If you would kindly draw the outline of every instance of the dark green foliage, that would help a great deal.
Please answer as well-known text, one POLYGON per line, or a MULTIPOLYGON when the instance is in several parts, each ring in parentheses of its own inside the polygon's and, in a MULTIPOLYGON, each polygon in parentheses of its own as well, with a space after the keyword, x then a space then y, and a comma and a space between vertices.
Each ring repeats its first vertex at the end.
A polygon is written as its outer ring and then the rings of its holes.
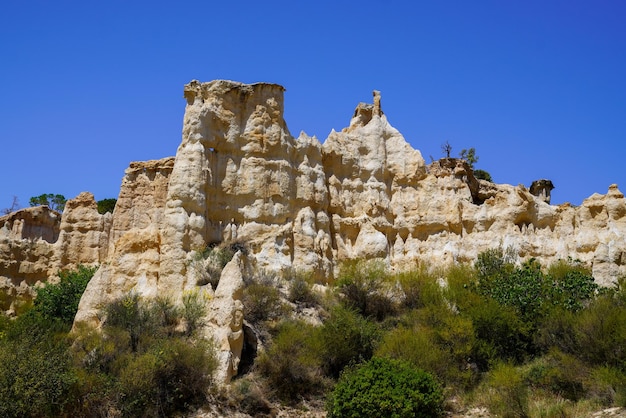
POLYGON ((404 307, 411 309, 417 309, 432 305, 440 305, 444 303, 443 295, 440 287, 437 283, 437 278, 424 267, 420 269, 403 272, 396 274, 393 278, 399 285, 404 295, 403 303, 404 307))
POLYGON ((183 294, 182 318, 184 319, 187 337, 193 335, 204 323, 204 317, 206 309, 205 301, 202 295, 197 291, 188 291, 183 294))
POLYGON ((150 337, 154 334, 156 327, 152 310, 142 304, 139 296, 134 293, 130 293, 122 298, 109 304, 105 309, 106 317, 106 324, 108 327, 117 328, 129 334, 130 347, 133 352, 138 351, 141 337, 150 337))
MULTIPOLYGON (((144 300, 133 294, 129 294, 105 308, 107 319, 100 332, 84 326, 77 327, 72 348, 75 361, 79 368, 80 384, 75 388, 73 400, 67 407, 68 414, 74 416, 105 416, 115 410, 122 416, 133 417, 161 417, 172 416, 203 404, 208 390, 212 384, 213 374, 217 364, 212 344, 207 341, 187 338, 192 333, 178 325, 188 323, 184 312, 189 307, 175 307, 168 299, 144 300)), ((195 294, 191 292, 183 297, 195 294)))
POLYGON ((37 291, 37 296, 34 302, 34 307, 36 311, 46 318, 57 318, 67 325, 71 325, 75 317, 80 299, 88 283, 97 270, 97 267, 91 267, 80 265, 73 271, 62 271, 58 274, 60 279, 58 283, 48 283, 42 288, 37 291))
POLYGON ((438 417, 443 415, 443 397, 442 390, 434 379, 427 373, 412 366, 408 363, 396 360, 375 357, 366 363, 343 374, 334 389, 327 404, 328 418, 360 417, 358 418, 403 417, 438 417))
POLYGON ((386 282, 387 274, 385 266, 382 262, 376 260, 372 261, 359 260, 357 261, 349 262, 342 265, 339 277, 337 283, 339 290, 343 296, 342 302, 347 306, 358 311, 363 316, 370 316, 380 320, 396 312, 396 306, 392 299, 385 294, 386 290, 386 282))
POLYGON ((257 323, 278 318, 284 313, 284 309, 280 292, 275 286, 261 282, 253 282, 244 289, 243 295, 244 315, 247 320, 253 323, 257 323))
POLYGON ((489 296, 502 305, 512 307, 524 318, 532 321, 537 319, 542 314, 541 310, 546 299, 547 295, 547 284, 539 263, 536 260, 532 259, 523 264, 521 268, 517 268, 492 276, 487 280, 481 280, 479 287, 483 294, 489 296))
POLYGON ((532 340, 532 330, 529 324, 523 320, 513 308, 501 305, 492 300, 486 299, 471 307, 467 312, 474 326, 476 338, 476 343, 473 356, 474 360, 482 370, 486 370, 493 361, 501 359, 519 363, 526 359, 533 351, 532 340))
POLYGON ((62 336, 60 321, 46 318, 31 310, 8 325, 0 339, 0 417, 20 417, 31 416, 54 417, 59 415, 63 408, 68 394, 77 379, 72 369, 67 342, 62 336))
POLYGON ((460 153, 459 154, 460 158, 465 160, 470 167, 471 168, 473 168, 475 163, 479 160, 479 157, 476 155, 475 148, 471 147, 473 148, 466 149, 462 149, 460 153))
POLYGON ((604 296, 598 298, 586 309, 581 311, 577 317, 575 323, 577 345, 575 354, 591 364, 611 366, 626 371, 626 306, 617 303, 613 297, 604 296))
POLYGON ((319 296, 313 292, 311 288, 311 284, 312 280, 309 275, 301 273, 296 273, 291 279, 289 289, 288 300, 299 305, 306 307, 311 307, 317 305, 319 302, 319 296))
POLYGON ((63 212, 66 203, 66 199, 63 195, 57 194, 43 194, 38 196, 30 198, 29 202, 30 206, 35 206, 46 205, 51 209, 59 212, 63 212))
POLYGON ((595 282, 590 272, 584 267, 580 261, 568 260, 569 261, 560 260, 550 266, 547 274, 552 286, 552 290, 550 296, 550 301, 553 305, 561 307, 565 310, 575 312, 581 310, 584 306, 595 294, 598 290, 598 286, 595 282))
POLYGON ((528 388, 524 381, 522 373, 513 366, 507 363, 498 363, 489 374, 487 378, 487 387, 483 389, 491 395, 488 399, 488 404, 489 410, 504 418, 529 418, 528 393, 528 388))
POLYGON ((536 387, 551 391, 559 396, 572 401, 576 401, 582 398, 585 394, 585 383, 590 372, 584 363, 575 357, 553 349, 550 353, 531 366, 526 378, 530 385, 536 387))
POLYGON ((434 375, 447 385, 462 388, 467 388, 472 386, 478 378, 478 373, 472 365, 474 348, 476 344, 475 332, 471 320, 455 313, 445 307, 430 307, 419 310, 405 320, 406 323, 386 333, 384 337, 376 351, 377 356, 388 357, 407 361, 413 365, 434 375))
POLYGON ((322 388, 323 384, 316 348, 316 336, 318 329, 306 323, 288 321, 283 323, 278 327, 277 332, 268 350, 259 357, 257 364, 259 372, 267 379, 268 385, 282 401, 293 402, 318 391, 322 388))
POLYGON ((319 339, 321 362, 322 368, 326 375, 336 378, 346 366, 368 360, 373 354, 376 344, 380 337, 379 332, 375 324, 365 319, 353 310, 342 306, 337 306, 331 311, 330 316, 324 323, 319 332, 319 339))
POLYGON ((492 177, 489 172, 486 171, 481 169, 476 169, 478 170, 474 170, 474 175, 476 179, 485 180, 491 182, 493 182, 492 177))
POLYGON ((109 212, 109 213, 113 213, 115 207, 117 202, 117 199, 113 198, 106 198, 108 199, 104 199, 97 201, 97 205, 98 213, 103 214, 109 212))
POLYGON ((191 344, 181 339, 173 338, 159 341, 143 353, 128 356, 119 371, 119 382, 121 401, 121 409, 125 416, 141 417, 170 416, 177 411, 184 411, 195 405, 200 405, 206 398, 206 390, 211 383, 213 369, 216 365, 216 361, 211 354, 211 350, 202 343, 191 344))

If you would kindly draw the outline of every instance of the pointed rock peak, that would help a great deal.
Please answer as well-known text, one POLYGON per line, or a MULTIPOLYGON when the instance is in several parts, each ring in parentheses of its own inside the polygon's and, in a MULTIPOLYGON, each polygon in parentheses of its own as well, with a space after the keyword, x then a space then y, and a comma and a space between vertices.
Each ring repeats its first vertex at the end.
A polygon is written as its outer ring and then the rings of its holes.
POLYGON ((381 116, 383 113, 381 107, 381 96, 380 91, 374 89, 373 94, 374 106, 373 110, 373 114, 376 116, 381 116))
POLYGON ((354 114, 350 123, 350 128, 355 128, 361 126, 365 126, 371 121, 374 116, 384 116, 381 107, 381 96, 379 91, 375 90, 373 92, 373 97, 374 103, 372 104, 364 103, 362 102, 358 104, 355 110, 354 114))
POLYGON ((612 198, 622 198, 625 196, 624 195, 619 189, 617 184, 613 184, 609 186, 609 189, 607 195, 608 196, 612 198))

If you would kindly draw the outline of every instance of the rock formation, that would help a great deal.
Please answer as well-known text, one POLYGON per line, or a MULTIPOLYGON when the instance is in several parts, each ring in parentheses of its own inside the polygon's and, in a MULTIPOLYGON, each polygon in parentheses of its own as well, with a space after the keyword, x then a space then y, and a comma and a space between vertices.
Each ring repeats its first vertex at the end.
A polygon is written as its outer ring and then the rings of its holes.
POLYGON ((530 187, 493 184, 476 178, 465 160, 445 158, 426 165, 419 151, 413 149, 389 122, 382 110, 380 93, 374 92, 374 104, 359 104, 348 127, 338 132, 333 130, 323 144, 303 133, 296 139, 290 134, 283 117, 283 87, 264 83, 248 85, 229 81, 191 82, 183 88, 186 103, 182 139, 174 158, 132 163, 125 174, 114 215, 98 215, 91 195, 83 194, 68 203, 62 216, 45 208, 31 208, 0 218, 0 275, 6 287, 27 287, 52 275, 59 269, 82 263, 101 265, 82 298, 76 320, 97 323, 102 305, 132 290, 144 296, 167 295, 179 302, 184 292, 197 289, 211 296, 206 332, 214 336, 222 353, 221 377, 225 382, 236 373, 243 335, 240 293, 247 268, 281 271, 287 268, 310 271, 321 277, 332 277, 342 261, 357 258, 382 258, 391 268, 402 269, 425 263, 472 262, 481 251, 498 246, 513 247, 522 259, 534 256, 545 265, 559 258, 578 258, 590 266, 597 281, 607 285, 626 273, 626 199, 614 184, 605 195, 594 194, 579 206, 550 206, 550 180, 537 181, 530 187), (224 242, 245 242, 247 255, 238 254, 227 267, 215 290, 203 280, 193 261, 209 245, 224 242))
POLYGON ((35 294, 34 287, 53 278, 59 270, 71 268, 79 264, 92 265, 105 260, 108 241, 108 233, 111 222, 111 214, 100 215, 97 211, 96 203, 92 194, 85 192, 66 202, 66 210, 62 215, 46 206, 33 207, 19 210, 0 218, 0 293, 6 297, 0 298, 0 309, 11 314, 15 309, 14 303, 32 299, 35 294))

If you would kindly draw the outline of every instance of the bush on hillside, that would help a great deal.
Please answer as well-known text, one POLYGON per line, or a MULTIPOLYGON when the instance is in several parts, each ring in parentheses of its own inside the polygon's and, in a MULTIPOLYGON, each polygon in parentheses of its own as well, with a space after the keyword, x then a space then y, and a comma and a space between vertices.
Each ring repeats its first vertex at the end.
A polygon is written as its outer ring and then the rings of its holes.
POLYGON ((0 416, 9 418, 33 416, 50 417, 59 416, 65 405, 69 393, 77 378, 72 367, 68 349, 68 345, 63 332, 67 327, 58 320, 46 318, 31 310, 8 324, 0 337, 0 416))
POLYGON ((327 404, 328 418, 357 417, 370 418, 389 417, 399 418, 408 417, 438 417, 443 415, 443 393, 435 379, 427 373, 402 361, 376 357, 362 365, 349 370, 343 374, 334 389, 327 404))
POLYGON ((58 283, 47 283, 37 291, 37 296, 34 302, 34 307, 36 311, 46 318, 51 319, 55 318, 60 320, 67 325, 71 325, 77 312, 80 299, 85 290, 86 286, 97 270, 97 267, 91 267, 80 265, 74 270, 66 270, 62 271, 58 274, 60 279, 58 283))
POLYGON ((324 386, 319 361, 315 347, 315 340, 317 329, 311 325, 300 321, 289 321, 281 323, 268 349, 258 358, 257 363, 258 370, 278 397, 282 401, 293 402, 317 392, 324 386))
POLYGON ((339 291, 343 297, 342 302, 349 308, 354 309, 362 315, 367 317, 371 317, 381 320, 390 315, 396 312, 396 303, 386 294, 387 290, 387 279, 388 275, 384 263, 378 260, 367 261, 365 260, 358 260, 344 263, 341 268, 337 284, 339 291))
POLYGON ((322 370, 328 376, 337 378, 343 369, 349 365, 369 360, 373 354, 380 336, 376 325, 361 316, 353 310, 342 306, 337 306, 331 310, 330 316, 324 323, 320 329, 317 344, 319 345, 322 370))

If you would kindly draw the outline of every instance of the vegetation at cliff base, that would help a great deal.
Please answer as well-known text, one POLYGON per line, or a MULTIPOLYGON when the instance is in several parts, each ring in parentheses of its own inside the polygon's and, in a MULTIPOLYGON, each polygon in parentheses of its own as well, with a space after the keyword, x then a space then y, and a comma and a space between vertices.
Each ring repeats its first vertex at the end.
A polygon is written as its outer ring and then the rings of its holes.
POLYGON ((3 317, 0 323, 0 416, 7 417, 86 417, 109 416, 132 417, 169 417, 206 403, 208 391, 212 386, 216 361, 211 341, 196 338, 195 333, 199 325, 198 318, 204 315, 204 304, 201 297, 191 294, 186 298, 186 303, 179 307, 167 299, 143 299, 134 294, 128 294, 104 307, 102 314, 105 321, 100 331, 80 323, 72 333, 68 333, 74 318, 80 297, 96 268, 80 266, 75 270, 62 272, 58 284, 48 284, 39 290, 32 308, 12 321, 3 317))
MULTIPOLYGON (((185 292, 178 304, 163 296, 151 299, 130 292, 102 307, 100 330, 80 323, 69 333, 79 299, 96 268, 82 266, 73 271, 62 272, 57 283, 44 285, 30 308, 13 319, 0 316, 0 415, 9 417, 34 416, 177 416, 210 405, 224 415, 243 413, 252 416, 272 416, 281 408, 326 410, 329 417, 366 416, 436 416, 480 406, 502 417, 553 417, 586 416, 603 408, 626 405, 626 293, 623 280, 608 288, 598 287, 587 267, 577 260, 559 260, 546 267, 533 258, 522 260, 511 249, 495 248, 481 253, 473 263, 452 265, 444 268, 422 265, 408 271, 391 272, 381 260, 357 260, 344 264, 332 284, 318 285, 312 273, 288 271, 281 276, 261 270, 245 276, 241 299, 244 316, 242 357, 236 377, 226 389, 218 387, 213 380, 218 361, 213 343, 197 334, 206 321, 207 297, 203 287, 185 292)), ((197 258, 222 267, 232 255, 229 250, 209 248, 197 258)))

